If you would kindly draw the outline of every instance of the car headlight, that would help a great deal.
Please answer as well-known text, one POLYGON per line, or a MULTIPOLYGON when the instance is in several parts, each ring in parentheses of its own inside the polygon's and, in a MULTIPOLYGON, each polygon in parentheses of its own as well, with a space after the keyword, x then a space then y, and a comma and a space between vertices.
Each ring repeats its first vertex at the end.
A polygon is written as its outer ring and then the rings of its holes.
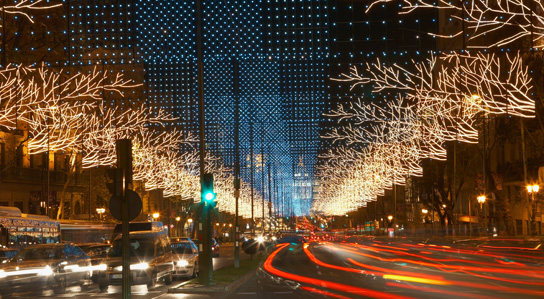
POLYGON ((53 274, 53 272, 52 268, 48 265, 44 268, 39 270, 38 273, 39 276, 49 276, 53 274))
POLYGON ((0 278, 2 278, 6 277, 5 271, 4 270, 0 270, 0 278))
POLYGON ((263 236, 259 236, 257 239, 258 242, 261 243, 264 241, 264 237, 263 236))
POLYGON ((95 266, 93 270, 102 271, 106 271, 107 269, 107 265, 105 264, 102 264, 95 266))
POLYGON ((150 266, 146 263, 138 263, 140 264, 135 264, 130 266, 130 269, 133 270, 144 270, 148 268, 150 266))
POLYGON ((188 261, 184 260, 179 260, 177 263, 178 266, 183 266, 183 267, 188 265, 188 261))

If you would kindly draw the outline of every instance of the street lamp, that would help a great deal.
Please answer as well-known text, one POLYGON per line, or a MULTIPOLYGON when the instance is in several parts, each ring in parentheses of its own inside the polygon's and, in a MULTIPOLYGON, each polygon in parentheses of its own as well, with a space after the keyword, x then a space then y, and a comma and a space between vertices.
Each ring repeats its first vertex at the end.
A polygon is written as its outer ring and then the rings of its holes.
POLYGON ((97 208, 96 210, 99 215, 100 221, 102 221, 102 215, 105 211, 105 208, 97 208))
POLYGON ((536 232, 535 222, 536 206, 535 199, 535 195, 539 190, 539 185, 536 184, 532 185, 527 185, 526 187, 529 194, 531 194, 531 200, 533 205, 532 210, 533 208, 532 215, 528 215, 528 219, 529 217, 531 221, 531 226, 535 227, 535 230, 533 230, 533 234, 537 233, 536 232))
POLYGON ((392 224, 393 215, 392 217, 392 215, 388 215, 387 219, 389 220, 389 226, 393 225, 392 224))
POLYGON ((152 216, 155 221, 159 218, 160 214, 157 212, 156 212, 152 214, 152 216))
POLYGON ((477 198, 478 203, 480 203, 481 210, 480 210, 483 216, 482 217, 483 222, 484 220, 485 230, 485 234, 487 231, 487 221, 484 219, 485 215, 485 214, 483 210, 483 204, 485 203, 486 199, 487 198, 483 195, 479 196, 477 198))
POLYGON ((181 219, 180 215, 179 217, 178 215, 175 219, 177 223, 176 224, 176 234, 179 238, 180 235, 179 230, 179 223, 181 219))
POLYGON ((187 224, 187 229, 186 236, 190 236, 189 235, 191 228, 191 224, 193 221, 193 219, 192 218, 188 218, 187 220, 188 226, 187 224))
POLYGON ((486 200, 486 197, 482 195, 483 196, 478 196, 477 199, 478 203, 480 203, 481 207, 481 209, 486 200))
POLYGON ((531 199, 534 200, 534 193, 537 193, 539 190, 539 185, 535 185, 537 184, 534 185, 530 185, 526 186, 529 193, 531 193, 533 198, 531 199))

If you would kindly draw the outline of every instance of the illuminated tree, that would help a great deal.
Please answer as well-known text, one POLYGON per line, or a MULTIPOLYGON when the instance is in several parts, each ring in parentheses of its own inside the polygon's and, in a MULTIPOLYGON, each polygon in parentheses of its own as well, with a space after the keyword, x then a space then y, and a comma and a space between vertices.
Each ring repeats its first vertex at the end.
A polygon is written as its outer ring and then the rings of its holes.
POLYGON ((32 11, 45 10, 54 8, 62 6, 62 4, 50 4, 46 3, 42 0, 33 1, 29 0, 23 0, 19 3, 15 2, 14 5, 10 5, 2 6, 0 9, 3 13, 21 16, 33 24, 33 19, 31 15, 32 11))
MULTIPOLYGON (((324 170, 322 178, 336 177, 331 183, 322 182, 321 190, 324 194, 316 206, 323 211, 323 199, 328 198, 328 208, 340 214, 349 211, 375 199, 394 184, 404 184, 406 176, 423 176, 422 160, 428 158, 445 161, 448 156, 444 144, 452 140, 475 144, 479 142, 482 120, 506 114, 526 118, 535 117, 535 103, 531 98, 532 80, 519 54, 513 56, 505 54, 506 64, 494 54, 452 53, 434 57, 422 63, 413 62, 413 72, 396 64, 389 66, 379 63, 367 63, 361 72, 354 66, 349 74, 333 80, 351 83, 352 88, 361 85, 371 85, 373 93, 388 92, 399 92, 395 99, 390 99, 384 108, 374 104, 362 104, 361 100, 342 105, 328 115, 341 120, 348 120, 349 124, 345 127, 334 129, 326 137, 358 149, 360 156, 355 159, 353 153, 339 149, 339 159, 330 168, 345 169, 340 173, 324 170), (365 175, 367 169, 373 170, 365 175), (378 177, 380 182, 372 179, 378 177)), ((442 200, 435 203, 447 201, 448 194, 441 188, 442 200)))
MULTIPOLYGON (((401 14, 408 14, 416 10, 425 9, 436 9, 444 11, 453 19, 464 22, 464 26, 460 26, 451 32, 437 34, 442 38, 452 38, 458 36, 468 36, 468 48, 483 48, 500 47, 528 40, 530 48, 544 46, 544 3, 539 0, 498 0, 494 1, 486 0, 457 1, 443 0, 403 0, 401 14)), ((395 1, 393 0, 377 0, 372 3, 367 10, 367 14, 375 5, 395 1)))

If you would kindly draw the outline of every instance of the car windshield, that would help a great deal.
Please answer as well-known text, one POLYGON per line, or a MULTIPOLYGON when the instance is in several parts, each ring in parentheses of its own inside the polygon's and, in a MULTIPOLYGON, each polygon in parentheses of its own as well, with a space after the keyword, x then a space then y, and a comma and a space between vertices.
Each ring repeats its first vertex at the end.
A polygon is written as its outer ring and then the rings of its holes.
MULTIPOLYGON (((154 239, 130 239, 130 256, 143 257, 150 256, 154 256, 154 239)), ((123 240, 119 239, 115 241, 109 252, 110 257, 122 257, 122 241, 123 240)))
POLYGON ((182 242, 184 243, 175 243, 171 244, 173 250, 175 254, 192 254, 192 251, 191 244, 187 242, 182 242))
POLYGON ((106 257, 110 247, 108 246, 98 246, 96 247, 92 247, 88 250, 87 255, 92 258, 95 257, 106 257))
POLYGON ((23 250, 16 255, 15 260, 20 261, 36 260, 45 259, 59 259, 62 257, 63 247, 38 247, 36 248, 28 248, 23 250))

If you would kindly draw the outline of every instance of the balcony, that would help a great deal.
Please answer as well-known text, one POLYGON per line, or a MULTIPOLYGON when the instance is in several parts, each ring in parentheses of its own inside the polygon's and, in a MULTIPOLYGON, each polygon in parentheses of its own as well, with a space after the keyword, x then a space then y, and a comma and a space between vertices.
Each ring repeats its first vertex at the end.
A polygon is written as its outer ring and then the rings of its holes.
MULTIPOLYGON (((19 167, 11 167, 6 170, 0 173, 0 180, 4 181, 25 182, 47 182, 48 178, 48 172, 44 170, 40 169, 19 167)), ((49 180, 50 184, 64 184, 66 181, 66 175, 64 172, 56 171, 49 171, 49 180)))

